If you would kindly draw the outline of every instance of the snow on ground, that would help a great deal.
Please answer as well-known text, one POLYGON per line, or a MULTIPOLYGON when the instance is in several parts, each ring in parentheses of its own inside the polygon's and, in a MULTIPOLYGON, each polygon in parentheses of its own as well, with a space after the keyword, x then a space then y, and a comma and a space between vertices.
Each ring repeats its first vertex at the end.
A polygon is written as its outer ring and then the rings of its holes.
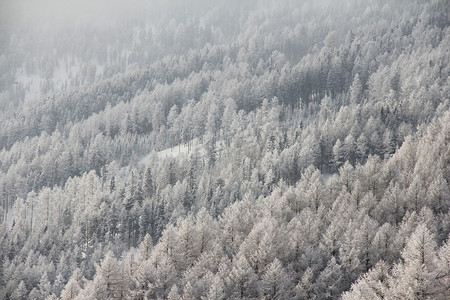
MULTIPOLYGON (((74 58, 68 58, 68 60, 72 59, 74 62, 67 67, 65 60, 61 59, 58 65, 54 70, 51 79, 55 91, 60 91, 71 85, 71 83, 76 76, 80 73, 82 66, 78 59, 74 58)), ((29 88, 25 94, 25 102, 33 99, 41 97, 41 83, 45 81, 45 79, 40 72, 31 75, 26 73, 24 65, 19 71, 17 75, 16 81, 26 87, 29 86, 29 88)), ((91 61, 91 63, 95 65, 96 69, 95 80, 102 78, 104 71, 104 66, 96 61, 91 61)))
POLYGON ((129 171, 130 166, 126 166, 121 168, 117 171, 117 180, 120 185, 124 185, 125 182, 129 171))
MULTIPOLYGON (((206 155, 206 150, 203 143, 201 143, 199 139, 195 138, 189 142, 190 146, 190 150, 187 143, 174 146, 174 147, 163 150, 156 153, 156 155, 159 159, 172 158, 178 158, 185 157, 193 153, 198 153, 202 155, 206 155)), ((147 165, 149 160, 151 156, 151 153, 142 158, 138 164, 147 165)))
MULTIPOLYGON (((201 143, 199 138, 195 138, 189 142, 190 148, 187 143, 183 144, 177 145, 173 147, 156 152, 156 154, 150 153, 142 157, 138 162, 138 166, 146 166, 149 162, 150 158, 155 154, 158 159, 163 160, 167 158, 174 158, 181 159, 189 157, 190 154, 196 153, 202 155, 206 155, 206 151, 205 144, 201 143)), ((118 170, 117 174, 119 178, 120 183, 124 184, 130 168, 130 166, 124 166, 118 170)), ((222 140, 216 143, 218 149, 222 149, 223 144, 222 140)))
POLYGON ((333 174, 331 173, 322 173, 322 177, 324 181, 324 182, 328 182, 333 176, 333 174))
MULTIPOLYGON (((199 138, 196 138, 190 141, 190 150, 187 144, 182 144, 157 152, 156 154, 159 159, 172 158, 183 158, 188 156, 194 153, 200 154, 202 156, 206 155, 207 151, 205 147, 205 144, 201 142, 199 138)), ((224 148, 225 142, 221 140, 216 142, 216 151, 220 151, 224 148)), ((142 158, 139 162, 140 164, 147 165, 151 155, 150 153, 142 158)))
POLYGON ((34 98, 36 98, 40 96, 40 90, 41 92, 40 86, 41 78, 40 76, 36 74, 32 75, 18 74, 16 80, 17 82, 22 84, 25 87, 29 85, 29 89, 25 94, 25 102, 34 98))
MULTIPOLYGON (((158 159, 163 160, 168 158, 172 158, 183 159, 188 157, 194 153, 199 154, 202 156, 206 155, 206 151, 205 144, 200 142, 201 141, 198 137, 189 142, 190 146, 189 148, 187 143, 177 145, 173 147, 162 150, 155 153, 150 153, 142 157, 138 162, 138 166, 143 167, 148 165, 150 159, 154 154, 158 159)), ((117 171, 118 180, 121 184, 125 183, 130 167, 131 166, 124 166, 117 171)), ((221 140, 216 142, 216 150, 221 151, 225 147, 225 142, 221 140)))

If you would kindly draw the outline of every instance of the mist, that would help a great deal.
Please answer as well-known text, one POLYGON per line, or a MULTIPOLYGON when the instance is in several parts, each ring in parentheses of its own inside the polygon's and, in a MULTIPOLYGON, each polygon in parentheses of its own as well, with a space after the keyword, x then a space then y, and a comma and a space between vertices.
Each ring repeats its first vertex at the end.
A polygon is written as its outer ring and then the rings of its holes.
POLYGON ((100 22, 111 23, 144 14, 147 10, 151 10, 151 5, 157 5, 157 1, 132 0, 128 1, 112 0, 98 0, 94 1, 84 0, 42 0, 38 1, 28 0, 20 0, 16 1, 2 1, 2 17, 6 18, 12 23, 34 26, 50 25, 57 26, 71 26, 79 24, 94 24, 100 22))

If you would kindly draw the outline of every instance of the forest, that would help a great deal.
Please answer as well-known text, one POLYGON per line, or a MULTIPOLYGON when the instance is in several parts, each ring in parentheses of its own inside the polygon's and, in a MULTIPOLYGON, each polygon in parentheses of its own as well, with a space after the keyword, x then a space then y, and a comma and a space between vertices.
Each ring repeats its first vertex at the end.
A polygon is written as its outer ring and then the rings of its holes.
POLYGON ((216 299, 450 299, 450 6, 447 0, 370 1, 245 0, 169 0, 92 1, 20 0, 0 3, 0 299, 100 299, 163 299, 167 300, 216 299))

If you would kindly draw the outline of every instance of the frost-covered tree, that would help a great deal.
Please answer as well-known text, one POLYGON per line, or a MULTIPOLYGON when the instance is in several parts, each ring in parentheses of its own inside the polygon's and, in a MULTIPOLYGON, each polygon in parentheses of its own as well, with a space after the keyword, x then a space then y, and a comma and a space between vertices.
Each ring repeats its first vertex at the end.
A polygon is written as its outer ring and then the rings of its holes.
POLYGON ((356 74, 350 87, 350 103, 352 104, 356 104, 360 102, 363 95, 361 94, 363 93, 362 84, 360 79, 359 74, 356 74))
POLYGON ((323 271, 321 271, 315 282, 314 290, 315 296, 321 299, 332 299, 337 298, 340 293, 342 289, 342 273, 341 266, 337 263, 335 258, 332 257, 323 271))
POLYGON ((309 266, 303 274, 300 280, 295 287, 295 294, 297 299, 311 299, 313 290, 312 291, 313 283, 313 274, 312 270, 309 266))
POLYGON ((214 278, 212 283, 205 298, 206 299, 217 300, 221 300, 225 299, 225 286, 223 280, 223 279, 216 275, 214 278))
POLYGON ((256 296, 256 290, 257 282, 258 278, 253 269, 248 262, 246 258, 242 256, 237 256, 232 268, 226 280, 226 286, 231 297, 244 298, 249 297, 256 296))
POLYGON ((99 266, 97 266, 96 273, 95 277, 93 278, 94 294, 95 299, 119 299, 125 297, 128 291, 126 289, 125 284, 129 278, 124 277, 121 265, 110 250, 106 255, 99 266))
POLYGON ((76 298, 76 297, 80 291, 84 286, 85 280, 81 273, 80 269, 75 269, 75 270, 64 288, 61 293, 61 299, 65 300, 68 299, 72 299, 76 298))
POLYGON ((393 299, 400 298, 413 298, 422 299, 443 297, 448 291, 442 292, 441 282, 437 280, 439 272, 436 250, 437 246, 433 236, 424 224, 419 224, 406 245, 402 252, 402 262, 396 265, 392 272, 392 277, 389 278, 389 294, 393 299))
POLYGON ((281 263, 278 259, 275 259, 268 267, 266 271, 262 277, 260 284, 260 291, 263 297, 271 299, 285 299, 290 293, 292 286, 289 274, 285 270, 281 263))
POLYGON ((342 300, 362 299, 366 300, 373 299, 384 299, 388 297, 387 283, 388 277, 388 265, 382 261, 379 261, 372 269, 359 279, 353 284, 351 290, 343 294, 342 300))

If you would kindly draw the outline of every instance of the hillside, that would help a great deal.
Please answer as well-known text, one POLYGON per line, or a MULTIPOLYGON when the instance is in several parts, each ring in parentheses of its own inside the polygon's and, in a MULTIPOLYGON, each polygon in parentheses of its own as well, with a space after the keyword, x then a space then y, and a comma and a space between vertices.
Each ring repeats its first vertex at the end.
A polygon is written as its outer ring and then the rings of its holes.
POLYGON ((0 299, 450 299, 450 100, 450 47, 449 6, 446 0, 420 1, 213 1, 130 1, 130 5, 107 1, 58 4, 56 0, 46 0, 44 8, 25 0, 3 5, 0 40, 0 259, 0 299))

